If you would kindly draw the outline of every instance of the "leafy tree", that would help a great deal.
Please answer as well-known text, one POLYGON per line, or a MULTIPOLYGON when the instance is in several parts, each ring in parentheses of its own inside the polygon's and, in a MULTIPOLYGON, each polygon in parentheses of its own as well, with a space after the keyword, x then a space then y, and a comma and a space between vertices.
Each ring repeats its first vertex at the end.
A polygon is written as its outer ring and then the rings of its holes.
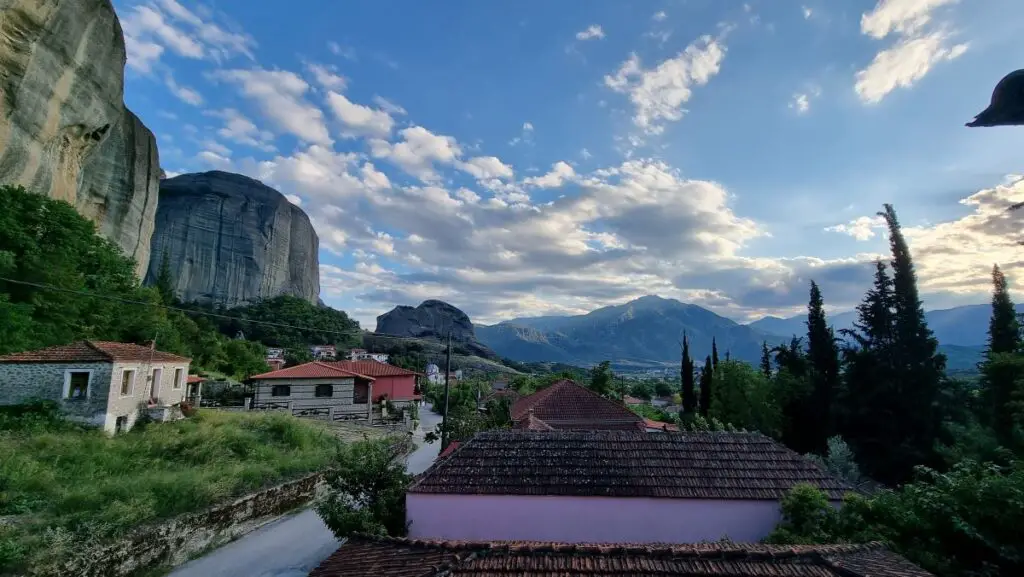
POLYGON ((714 385, 714 375, 712 358, 709 354, 706 358, 700 377, 699 385, 700 389, 700 402, 699 411, 700 415, 707 417, 712 404, 712 393, 714 385))
POLYGON ((778 436, 780 412, 774 398, 771 383, 757 370, 746 362, 729 360, 721 362, 717 371, 713 371, 714 386, 712 396, 710 415, 722 421, 747 430, 755 430, 771 436, 778 436))
MULTIPOLYGON (((672 385, 668 382, 664 380, 659 380, 654 383, 654 394, 658 397, 664 397, 672 395, 674 393, 674 389, 672 385)), ((692 359, 691 361, 691 368, 692 366, 692 359)))
POLYGON ((649 380, 641 380, 633 383, 628 394, 639 399, 650 400, 654 394, 654 386, 649 380))
POLYGON ((681 378, 681 385, 682 411, 684 415, 691 415, 695 413, 697 408, 697 400, 694 379, 694 364, 690 355, 688 337, 684 334, 682 345, 681 378))
POLYGON ((260 343, 244 340, 232 340, 226 342, 224 347, 227 360, 223 367, 224 371, 239 380, 244 380, 255 374, 266 372, 269 368, 265 360, 266 356, 266 350, 260 343))
POLYGON ((998 265, 993 265, 992 274, 993 291, 992 300, 992 312, 989 325, 987 352, 993 354, 1020 352, 1022 343, 1020 332, 1021 328, 1017 316, 1015 306, 1010 296, 1007 280, 998 265))
POLYGON ((359 533, 400 537, 406 535, 405 493, 413 477, 405 472, 404 457, 410 448, 404 443, 397 443, 392 438, 360 441, 343 446, 339 451, 335 465, 325 473, 325 482, 329 492, 316 506, 316 511, 337 538, 343 539, 359 533))
POLYGON ((1014 304, 1010 296, 1006 279, 996 264, 992 271, 993 290, 991 319, 989 325, 988 344, 984 361, 980 364, 982 397, 984 404, 984 416, 992 428, 998 441, 1009 447, 1019 447, 1024 411, 1024 355, 1020 354, 1022 348, 1019 324, 1014 304))
MULTIPOLYGON (((307 363, 313 360, 312 354, 309 348, 302 347, 304 348, 296 348, 286 349, 284 353, 285 367, 290 367, 307 363)), ((389 358, 389 362, 394 359, 389 358)))
POLYGON ((834 432, 835 428, 832 412, 839 386, 840 374, 839 351, 833 331, 828 325, 823 306, 823 300, 819 286, 812 279, 810 287, 810 298, 808 306, 808 347, 807 356, 811 370, 811 392, 807 414, 809 418, 808 444, 814 453, 823 454, 827 451, 827 439, 834 432))
POLYGON ((760 369, 762 373, 766 378, 771 379, 773 374, 770 350, 768 346, 767 341, 763 341, 760 363, 760 369))
POLYGON ((611 370, 610 361, 603 361, 591 369, 589 388, 602 396, 609 397, 614 390, 614 376, 611 370))
POLYGON ((827 450, 824 458, 813 454, 808 456, 834 475, 855 486, 867 481, 861 474, 852 451, 839 435, 828 438, 827 445, 827 450))

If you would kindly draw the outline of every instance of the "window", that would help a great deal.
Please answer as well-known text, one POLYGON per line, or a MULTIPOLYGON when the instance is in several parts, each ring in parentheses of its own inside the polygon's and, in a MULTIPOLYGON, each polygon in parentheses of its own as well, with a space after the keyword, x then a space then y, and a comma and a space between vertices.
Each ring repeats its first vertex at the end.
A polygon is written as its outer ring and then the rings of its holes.
POLYGON ((322 384, 316 385, 315 392, 315 397, 333 397, 333 386, 329 384, 322 384))
POLYGON ((158 368, 154 368, 152 373, 151 398, 158 398, 161 383, 162 379, 162 369, 158 368))
POLYGON ((354 391, 353 404, 364 404, 368 403, 369 391, 369 385, 366 383, 361 383, 357 382, 354 386, 354 391))
POLYGON ((274 397, 279 397, 290 396, 290 385, 274 385, 271 390, 271 395, 274 397))
POLYGON ((89 387, 91 376, 91 371, 67 371, 65 381, 65 392, 64 397, 67 399, 86 399, 89 395, 89 387))
POLYGON ((132 395, 133 392, 136 370, 123 370, 120 388, 120 395, 123 397, 132 395))
POLYGON ((173 386, 174 389, 181 389, 184 378, 184 370, 181 368, 175 368, 173 386))

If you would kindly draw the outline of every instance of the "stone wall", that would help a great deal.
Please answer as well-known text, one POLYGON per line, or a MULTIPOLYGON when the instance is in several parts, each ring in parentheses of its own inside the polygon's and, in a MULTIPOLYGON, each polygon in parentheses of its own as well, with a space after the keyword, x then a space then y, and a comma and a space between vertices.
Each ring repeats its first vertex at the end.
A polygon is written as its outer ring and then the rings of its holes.
POLYGON ((59 565, 35 569, 28 574, 32 577, 61 577, 72 575, 79 577, 127 577, 144 569, 159 566, 177 566, 187 561, 194 555, 227 542, 251 531, 281 515, 309 503, 315 496, 322 479, 319 473, 295 481, 272 487, 198 513, 182 515, 161 524, 139 528, 124 538, 110 544, 84 552, 79 556, 63 562, 59 565))
POLYGON ((20 404, 33 398, 57 401, 62 411, 70 418, 98 426, 104 426, 110 389, 112 363, 24 363, 20 364, 6 363, 0 364, 0 405, 20 404), (91 375, 88 387, 88 397, 84 399, 64 399, 63 395, 67 371, 90 371, 91 375))

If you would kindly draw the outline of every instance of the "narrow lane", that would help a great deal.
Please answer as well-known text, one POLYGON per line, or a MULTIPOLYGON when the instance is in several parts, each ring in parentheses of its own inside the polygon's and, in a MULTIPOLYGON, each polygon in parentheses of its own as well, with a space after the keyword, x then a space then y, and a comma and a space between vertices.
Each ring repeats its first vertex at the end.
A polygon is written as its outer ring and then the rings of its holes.
MULTIPOLYGON (((170 577, 304 577, 324 559, 336 550, 339 543, 313 510, 307 509, 273 522, 200 558, 182 565, 170 573, 170 577)), ((419 474, 431 465, 439 453, 439 444, 426 444, 423 440, 424 434, 434 428, 442 417, 432 412, 428 405, 420 408, 420 429, 413 434, 418 447, 407 459, 407 470, 412 474, 419 474)))

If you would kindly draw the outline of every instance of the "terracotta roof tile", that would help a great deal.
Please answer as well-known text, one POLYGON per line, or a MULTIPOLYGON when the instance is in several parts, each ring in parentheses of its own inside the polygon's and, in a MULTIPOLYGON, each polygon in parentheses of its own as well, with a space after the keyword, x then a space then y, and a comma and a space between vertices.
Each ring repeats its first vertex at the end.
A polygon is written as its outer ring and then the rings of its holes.
POLYGON ((350 371, 340 367, 335 363, 315 361, 308 363, 252 376, 251 380, 271 380, 282 379, 345 378, 356 377, 372 381, 372 377, 350 371))
POLYGON ((325 363, 350 371, 363 375, 374 377, 401 376, 419 376, 422 374, 392 365, 374 360, 361 360, 359 361, 336 361, 325 363))
POLYGON ((126 343, 103 341, 80 341, 65 345, 61 345, 33 351, 29 351, 0 356, 0 363, 41 363, 52 362, 56 363, 75 362, 125 362, 144 361, 189 363, 191 359, 170 353, 152 349, 148 346, 126 343))
POLYGON ((773 500, 781 498, 797 483, 811 483, 835 500, 854 490, 850 485, 833 477, 816 464, 773 440, 758 433, 713 432, 652 434, 639 431, 561 431, 539 432, 513 430, 478 433, 449 458, 432 466, 410 487, 410 493, 605 496, 624 497, 773 500))
POLYGON ((519 421, 515 424, 515 429, 531 431, 554 431, 555 429, 537 417, 531 412, 526 418, 519 421))
POLYGON ((460 441, 451 441, 445 449, 439 453, 438 458, 446 457, 454 452, 460 445, 460 441))
POLYGON ((661 430, 669 432, 679 432, 680 430, 678 426, 674 424, 661 422, 645 418, 644 420, 646 428, 652 428, 661 430))
POLYGON ((779 545, 706 543, 685 545, 577 544, 510 542, 449 542, 354 536, 311 573, 309 577, 432 577, 444 575, 467 577, 605 577, 609 576, 662 577, 933 577, 929 574, 877 543, 854 545, 779 545))
POLYGON ((557 382, 531 395, 519 399, 513 404, 512 419, 517 422, 525 418, 531 409, 538 418, 557 430, 643 430, 643 419, 620 402, 604 398, 587 388, 571 380, 566 379, 557 382))

